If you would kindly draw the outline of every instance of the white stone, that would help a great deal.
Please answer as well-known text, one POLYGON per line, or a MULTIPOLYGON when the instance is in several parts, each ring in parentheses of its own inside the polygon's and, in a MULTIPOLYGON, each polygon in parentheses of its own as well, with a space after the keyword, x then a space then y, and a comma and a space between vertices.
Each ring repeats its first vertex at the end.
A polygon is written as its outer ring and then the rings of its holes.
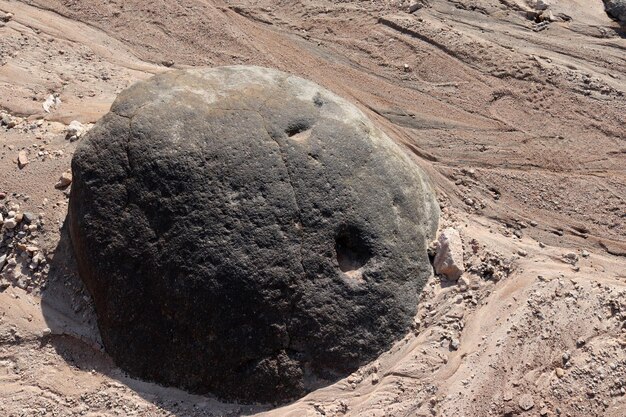
POLYGON ((16 219, 14 218, 10 218, 5 220, 4 221, 4 227, 7 229, 12 229, 16 227, 18 223, 16 219))
POLYGON ((44 111, 48 113, 60 104, 61 104, 61 101, 58 95, 50 94, 46 99, 43 104, 43 107, 44 111))
POLYGON ((458 280, 464 271, 463 250, 462 241, 458 231, 453 228, 446 228, 441 234, 438 240, 437 252, 434 261, 434 266, 436 274, 441 274, 454 281, 458 280))
POLYGON ((71 122, 67 128, 66 133, 66 138, 70 140, 70 141, 74 141, 78 139, 82 136, 85 131, 85 126, 81 123, 75 120, 71 122))

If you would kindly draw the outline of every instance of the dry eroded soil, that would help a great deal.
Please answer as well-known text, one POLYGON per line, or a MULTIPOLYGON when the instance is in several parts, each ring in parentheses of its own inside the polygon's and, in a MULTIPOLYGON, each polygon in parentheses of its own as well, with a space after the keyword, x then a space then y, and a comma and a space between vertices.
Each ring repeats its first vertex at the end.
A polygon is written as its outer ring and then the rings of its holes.
POLYGON ((143 0, 96 2, 61 0, 0 1, 0 16, 10 11, 14 17, 0 26, 0 107, 18 120, 17 127, 0 129, 0 193, 7 193, 0 205, 36 213, 38 227, 18 238, 38 247, 48 260, 35 268, 4 229, 1 250, 19 259, 18 272, 0 272, 0 416, 89 415, 193 416, 255 414, 303 416, 528 415, 617 416, 626 415, 626 137, 626 40, 623 30, 605 15, 601 0, 551 0, 555 21, 538 31, 530 2, 510 0, 432 0, 412 15, 403 1, 295 1, 143 0), (281 408, 230 404, 129 378, 102 352, 89 300, 76 276, 63 226, 68 196, 53 186, 69 165, 76 143, 65 140, 64 128, 71 121, 94 122, 105 113, 118 92, 134 82, 177 66, 252 64, 270 66, 308 78, 353 101, 428 172, 436 186, 443 211, 442 224, 458 227, 465 243, 467 274, 464 284, 451 284, 434 276, 423 295, 413 331, 380 358, 349 377, 281 408), (58 94, 61 104, 47 114, 41 105, 50 94, 58 94), (26 151, 30 163, 21 169, 15 164, 19 151, 26 151))

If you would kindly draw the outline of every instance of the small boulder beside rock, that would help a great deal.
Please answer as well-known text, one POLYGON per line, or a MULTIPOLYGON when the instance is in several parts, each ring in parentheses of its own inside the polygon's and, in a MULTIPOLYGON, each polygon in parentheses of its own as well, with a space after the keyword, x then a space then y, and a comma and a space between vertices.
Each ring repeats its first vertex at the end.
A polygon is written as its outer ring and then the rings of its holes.
POLYGON ((449 280, 457 281, 465 271, 463 257, 463 247, 461 238, 458 231, 453 228, 445 228, 439 237, 437 244, 437 250, 433 265, 436 273, 446 276, 449 280))

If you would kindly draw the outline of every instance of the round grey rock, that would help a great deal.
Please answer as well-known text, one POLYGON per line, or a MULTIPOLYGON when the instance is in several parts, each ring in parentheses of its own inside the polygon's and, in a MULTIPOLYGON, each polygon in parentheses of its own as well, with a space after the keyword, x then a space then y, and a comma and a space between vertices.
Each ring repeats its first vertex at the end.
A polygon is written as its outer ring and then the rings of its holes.
POLYGON ((604 0, 605 8, 608 15, 614 18, 619 21, 622 25, 626 25, 626 0, 604 0))
POLYGON ((284 402, 344 376, 389 348, 411 325, 421 289, 432 272, 427 255, 427 244, 435 235, 439 213, 433 192, 415 163, 354 106, 312 82, 274 70, 257 67, 226 67, 169 72, 137 84, 121 93, 110 110, 85 137, 72 159, 73 180, 69 211, 70 234, 82 278, 93 297, 103 342, 116 363, 133 375, 196 392, 211 392, 223 398, 257 402, 284 402))

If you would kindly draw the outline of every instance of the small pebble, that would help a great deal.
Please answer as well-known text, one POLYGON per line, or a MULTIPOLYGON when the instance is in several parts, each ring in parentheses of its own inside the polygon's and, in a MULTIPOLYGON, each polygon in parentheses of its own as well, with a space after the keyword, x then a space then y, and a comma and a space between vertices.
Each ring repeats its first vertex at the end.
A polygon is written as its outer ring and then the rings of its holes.
POLYGON ((524 394, 519 400, 518 403, 519 406, 522 410, 527 411, 533 408, 534 406, 534 401, 532 397, 528 394, 524 394))
POLYGON ((449 348, 454 351, 458 350, 460 346, 460 341, 456 338, 452 338, 450 341, 449 348))

